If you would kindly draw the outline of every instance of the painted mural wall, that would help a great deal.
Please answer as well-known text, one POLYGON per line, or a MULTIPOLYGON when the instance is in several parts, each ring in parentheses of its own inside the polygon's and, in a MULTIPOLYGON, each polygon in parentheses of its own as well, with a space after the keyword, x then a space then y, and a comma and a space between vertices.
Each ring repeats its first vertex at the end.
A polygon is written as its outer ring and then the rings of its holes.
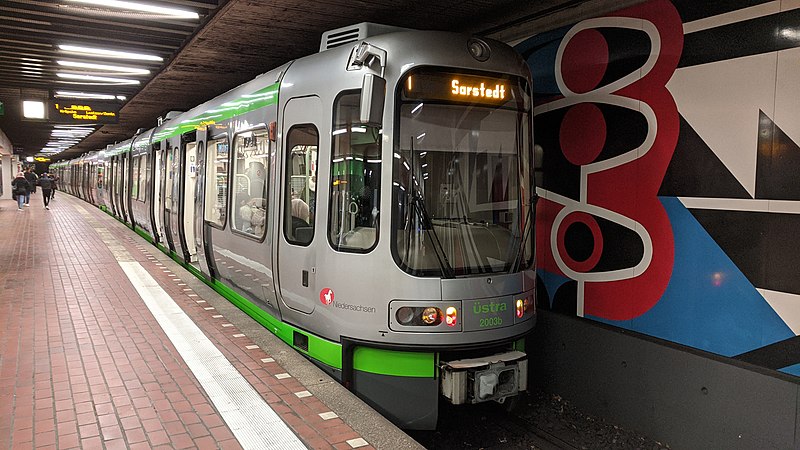
POLYGON ((533 70, 535 97, 535 140, 543 154, 537 216, 537 249, 540 307, 577 315, 798 376, 800 373, 800 208, 800 1, 742 1, 655 0, 534 36, 516 45, 533 70))

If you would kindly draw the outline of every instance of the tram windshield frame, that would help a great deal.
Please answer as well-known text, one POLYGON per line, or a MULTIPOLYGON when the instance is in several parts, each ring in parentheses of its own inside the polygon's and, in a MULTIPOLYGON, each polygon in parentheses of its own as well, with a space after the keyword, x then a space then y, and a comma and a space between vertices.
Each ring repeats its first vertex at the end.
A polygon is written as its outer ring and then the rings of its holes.
POLYGON ((505 74, 468 71, 435 67, 421 67, 408 72, 398 85, 396 96, 395 133, 392 170, 392 255, 398 267, 415 276, 449 278, 487 274, 513 273, 533 266, 533 215, 532 198, 534 194, 530 86, 524 78, 505 74))

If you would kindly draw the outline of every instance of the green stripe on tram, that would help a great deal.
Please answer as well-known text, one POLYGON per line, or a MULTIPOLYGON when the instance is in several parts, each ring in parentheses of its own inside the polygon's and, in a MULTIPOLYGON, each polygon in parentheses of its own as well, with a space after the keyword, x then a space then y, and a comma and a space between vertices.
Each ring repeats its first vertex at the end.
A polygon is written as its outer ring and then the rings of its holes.
POLYGON ((258 307, 226 285, 217 280, 210 281, 200 274, 201 279, 223 296, 283 341, 297 350, 331 367, 338 369, 342 369, 342 352, 341 345, 306 333, 297 328, 285 323, 258 307), (293 346, 294 331, 308 336, 308 352, 304 351, 293 346))
POLYGON ((250 93, 242 94, 239 98, 222 104, 205 111, 198 115, 173 126, 168 126, 153 135, 152 142, 158 142, 168 138, 187 133, 196 129, 201 129, 209 125, 222 121, 274 104, 278 103, 279 82, 250 93))
POLYGON ((137 226, 134 226, 134 231, 150 243, 154 242, 153 238, 151 237, 149 233, 137 226))

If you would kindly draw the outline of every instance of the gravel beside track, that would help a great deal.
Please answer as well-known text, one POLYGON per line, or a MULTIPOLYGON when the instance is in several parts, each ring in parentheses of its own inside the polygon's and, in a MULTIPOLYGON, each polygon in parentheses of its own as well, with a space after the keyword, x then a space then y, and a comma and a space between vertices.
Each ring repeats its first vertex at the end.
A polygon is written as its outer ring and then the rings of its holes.
POLYGON ((520 399, 509 414, 506 410, 508 405, 500 405, 494 402, 454 407, 445 403, 441 404, 439 426, 436 431, 414 431, 408 433, 429 450, 470 449, 507 449, 511 450, 556 449, 640 449, 655 450, 670 449, 669 445, 651 439, 589 415, 583 413, 559 397, 539 392, 534 392, 520 399))

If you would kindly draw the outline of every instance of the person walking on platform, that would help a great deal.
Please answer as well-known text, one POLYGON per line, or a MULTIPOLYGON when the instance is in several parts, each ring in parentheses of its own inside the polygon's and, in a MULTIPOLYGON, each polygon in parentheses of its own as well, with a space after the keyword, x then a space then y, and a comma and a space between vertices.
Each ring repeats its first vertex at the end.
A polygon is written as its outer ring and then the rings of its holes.
POLYGON ((36 193, 36 188, 38 177, 35 173, 32 168, 29 168, 25 171, 24 175, 27 181, 29 186, 28 191, 25 202, 25 206, 29 206, 30 199, 30 195, 36 193))
POLYGON ((43 201, 45 209, 49 210, 49 203, 51 199, 52 189, 53 183, 53 179, 49 177, 49 173, 44 173, 39 179, 39 185, 41 186, 42 192, 43 201))
POLYGON ((25 177, 23 172, 19 172, 16 177, 12 182, 12 189, 13 197, 17 200, 18 206, 18 211, 23 211, 23 205, 29 197, 29 184, 25 177))
POLYGON ((52 182, 51 200, 54 199, 55 195, 55 191, 57 190, 57 186, 59 181, 59 177, 55 174, 51 174, 52 182))

